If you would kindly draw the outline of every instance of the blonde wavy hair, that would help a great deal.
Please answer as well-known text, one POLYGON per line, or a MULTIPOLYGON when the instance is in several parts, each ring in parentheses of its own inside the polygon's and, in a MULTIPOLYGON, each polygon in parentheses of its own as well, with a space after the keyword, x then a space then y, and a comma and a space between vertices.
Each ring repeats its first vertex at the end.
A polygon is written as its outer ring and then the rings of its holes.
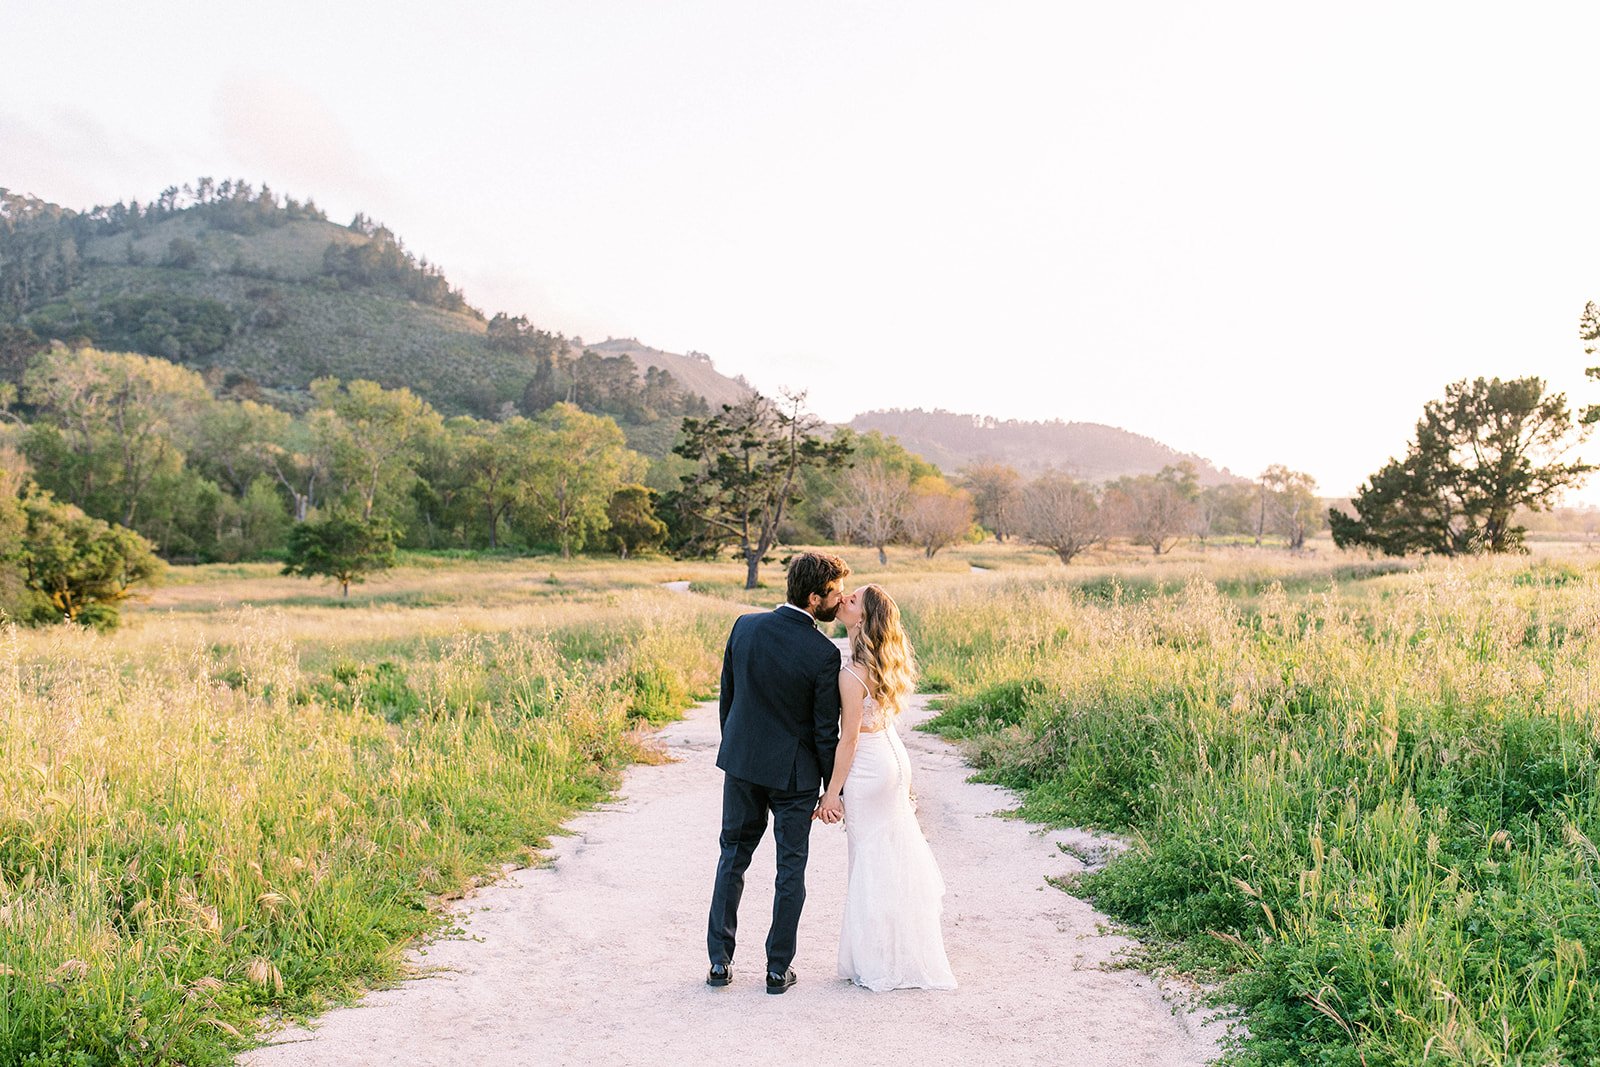
POLYGON ((896 603, 882 587, 876 584, 868 584, 861 589, 863 618, 850 640, 850 656, 855 665, 864 669, 869 695, 883 708, 896 715, 904 711, 915 686, 917 668, 914 656, 903 626, 900 611, 896 603))

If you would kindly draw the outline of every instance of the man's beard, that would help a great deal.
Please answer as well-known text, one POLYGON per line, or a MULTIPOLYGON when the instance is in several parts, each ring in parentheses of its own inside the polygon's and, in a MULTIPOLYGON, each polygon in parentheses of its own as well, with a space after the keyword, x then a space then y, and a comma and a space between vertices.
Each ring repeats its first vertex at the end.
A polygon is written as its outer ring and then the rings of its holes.
POLYGON ((839 603, 830 607, 818 609, 813 617, 819 622, 834 622, 839 608, 839 603))

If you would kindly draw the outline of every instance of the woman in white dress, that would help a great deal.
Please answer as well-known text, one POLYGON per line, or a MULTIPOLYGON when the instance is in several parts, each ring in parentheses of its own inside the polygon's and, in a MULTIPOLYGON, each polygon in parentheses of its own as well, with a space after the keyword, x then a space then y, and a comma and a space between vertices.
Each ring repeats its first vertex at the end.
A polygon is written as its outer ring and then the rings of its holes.
POLYGON ((910 760, 894 725, 913 691, 915 664, 896 604, 880 586, 869 583, 844 598, 836 617, 847 626, 848 646, 839 679, 842 708, 840 739, 825 801, 844 802, 848 873, 838 960, 839 975, 874 991, 902 988, 954 989, 956 985, 943 945, 940 921, 945 882, 917 821, 912 801, 910 760))

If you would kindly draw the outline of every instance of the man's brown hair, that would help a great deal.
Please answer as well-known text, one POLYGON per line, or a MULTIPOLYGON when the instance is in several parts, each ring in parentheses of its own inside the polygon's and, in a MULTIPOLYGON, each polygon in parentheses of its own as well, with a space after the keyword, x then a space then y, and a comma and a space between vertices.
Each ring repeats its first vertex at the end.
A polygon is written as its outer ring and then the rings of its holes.
POLYGON ((842 581, 850 572, 849 566, 840 558, 832 554, 816 552, 807 552, 794 557, 789 564, 787 578, 787 598, 789 603, 809 611, 809 595, 815 593, 820 598, 826 598, 829 585, 836 581, 842 581))

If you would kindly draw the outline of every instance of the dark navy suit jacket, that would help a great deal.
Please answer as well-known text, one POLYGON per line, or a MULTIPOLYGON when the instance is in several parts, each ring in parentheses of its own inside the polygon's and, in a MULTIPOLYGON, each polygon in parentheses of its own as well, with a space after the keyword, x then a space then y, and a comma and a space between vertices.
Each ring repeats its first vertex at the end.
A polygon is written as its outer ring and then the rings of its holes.
POLYGON ((818 630, 807 613, 784 605, 770 612, 746 614, 735 621, 727 643, 722 666, 720 697, 721 742, 716 765, 733 776, 778 791, 821 791, 831 775, 839 737, 840 703, 838 680, 841 659, 838 647, 818 630))

